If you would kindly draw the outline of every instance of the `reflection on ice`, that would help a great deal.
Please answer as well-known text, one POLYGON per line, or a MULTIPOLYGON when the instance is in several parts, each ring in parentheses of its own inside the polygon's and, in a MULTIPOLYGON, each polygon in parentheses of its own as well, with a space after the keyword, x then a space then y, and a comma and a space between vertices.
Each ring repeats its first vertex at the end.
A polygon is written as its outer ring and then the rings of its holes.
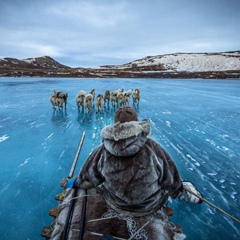
POLYGON ((70 127, 71 124, 70 119, 68 115, 67 111, 64 110, 60 111, 55 110, 52 115, 51 120, 54 125, 54 126, 58 127, 62 127, 66 129, 70 127))

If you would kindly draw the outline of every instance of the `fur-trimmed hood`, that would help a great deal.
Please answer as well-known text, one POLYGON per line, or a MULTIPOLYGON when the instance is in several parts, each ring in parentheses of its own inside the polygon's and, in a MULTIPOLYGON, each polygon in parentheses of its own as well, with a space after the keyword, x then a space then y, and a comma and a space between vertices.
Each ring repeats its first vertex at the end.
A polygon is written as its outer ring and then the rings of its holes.
POLYGON ((149 121, 141 121, 143 122, 135 121, 130 121, 132 122, 127 122, 123 123, 117 122, 117 123, 113 125, 107 126, 102 130, 101 135, 103 143, 106 149, 112 154, 118 156, 129 156, 133 155, 140 150, 146 141, 148 136, 150 132, 150 125, 149 121))
POLYGON ((120 212, 124 211, 133 212, 139 214, 152 212, 162 207, 167 200, 169 196, 177 197, 181 190, 182 183, 175 164, 167 152, 155 141, 148 136, 150 133, 150 124, 148 121, 138 122, 133 122, 118 123, 106 127, 102 130, 101 135, 103 142, 100 146, 93 151, 82 168, 80 175, 76 182, 76 186, 82 187, 85 181, 91 182, 94 187, 99 187, 105 199, 115 210, 120 212))

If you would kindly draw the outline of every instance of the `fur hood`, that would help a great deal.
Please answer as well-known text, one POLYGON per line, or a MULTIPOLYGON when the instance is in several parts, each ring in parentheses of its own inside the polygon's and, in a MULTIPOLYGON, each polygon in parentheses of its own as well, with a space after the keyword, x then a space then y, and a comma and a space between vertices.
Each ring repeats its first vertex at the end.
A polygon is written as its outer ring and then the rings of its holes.
POLYGON ((127 122, 123 123, 117 122, 117 123, 113 125, 107 126, 102 130, 101 135, 103 143, 106 149, 112 154, 118 156, 129 156, 134 154, 140 150, 146 141, 148 136, 150 132, 150 125, 149 121, 141 121, 143 122, 135 121, 130 121, 132 122, 127 122))
POLYGON ((133 121, 120 124, 120 123, 105 127, 101 133, 103 143, 91 153, 83 167, 75 186, 82 187, 85 181, 90 182, 101 191, 106 201, 118 212, 126 211, 139 214, 148 213, 160 208, 167 200, 169 196, 175 197, 179 195, 182 183, 176 167, 173 161, 167 152, 155 141, 148 137, 150 133, 150 122, 146 121, 141 122, 133 121))

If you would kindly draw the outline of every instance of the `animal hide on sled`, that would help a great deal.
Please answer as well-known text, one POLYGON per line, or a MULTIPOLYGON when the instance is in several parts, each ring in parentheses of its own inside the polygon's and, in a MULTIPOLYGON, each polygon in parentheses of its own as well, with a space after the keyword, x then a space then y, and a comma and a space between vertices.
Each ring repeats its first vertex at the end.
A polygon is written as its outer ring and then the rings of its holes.
MULTIPOLYGON (((129 238, 141 240, 172 240, 170 239, 179 240, 186 238, 182 230, 182 228, 170 222, 167 216, 160 210, 154 213, 140 217, 133 217, 120 214, 108 206, 103 197, 93 188, 87 191, 87 199, 85 221, 83 239, 86 240, 97 240, 104 234, 109 234, 118 239, 129 239, 129 238)), ((56 219, 54 229, 52 233, 51 239, 56 240, 61 239, 69 207, 69 201, 72 196, 73 189, 67 189, 65 198, 63 202, 59 204, 58 208, 60 213, 56 219)), ((69 230, 68 239, 75 240, 79 239, 80 229, 82 218, 81 214, 84 197, 81 197, 76 200, 74 207, 72 221, 69 230)), ((85 194, 85 190, 79 189, 77 191, 77 196, 82 196, 85 194)))

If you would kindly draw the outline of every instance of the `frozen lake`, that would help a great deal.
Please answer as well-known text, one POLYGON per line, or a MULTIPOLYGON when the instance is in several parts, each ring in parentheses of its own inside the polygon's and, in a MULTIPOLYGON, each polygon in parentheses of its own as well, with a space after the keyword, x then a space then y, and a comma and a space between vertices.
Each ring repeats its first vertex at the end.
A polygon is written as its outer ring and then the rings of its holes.
MULTIPOLYGON (((75 99, 76 94, 82 89, 88 92, 95 87, 96 94, 103 93, 107 89, 112 91, 121 88, 125 90, 138 87, 141 91, 140 108, 136 108, 140 119, 150 119, 152 126, 152 137, 157 141, 168 151, 175 162, 183 179, 193 181, 206 199, 240 220, 240 84, 240 80, 191 80, 137 79, 74 79, 30 78, 0 78, 0 141, 1 163, 0 174, 1 178, 0 187, 1 206, 0 211, 0 240, 43 240, 40 234, 43 227, 51 224, 52 218, 48 216, 48 211, 58 205, 54 195, 62 192, 59 182, 64 177, 68 176, 82 132, 86 130, 86 134, 75 175, 77 175, 82 165, 92 150, 101 143, 100 134, 102 127, 113 123, 114 108, 107 109, 101 114, 78 114, 75 99), (49 99, 52 89, 59 91, 65 91, 69 94, 67 110, 62 112, 53 111, 49 99)), ((174 199, 169 205, 174 209, 174 215, 170 220, 182 226, 188 239, 217 239, 221 240, 240 239, 240 224, 205 203, 198 205, 180 202, 174 199)))

